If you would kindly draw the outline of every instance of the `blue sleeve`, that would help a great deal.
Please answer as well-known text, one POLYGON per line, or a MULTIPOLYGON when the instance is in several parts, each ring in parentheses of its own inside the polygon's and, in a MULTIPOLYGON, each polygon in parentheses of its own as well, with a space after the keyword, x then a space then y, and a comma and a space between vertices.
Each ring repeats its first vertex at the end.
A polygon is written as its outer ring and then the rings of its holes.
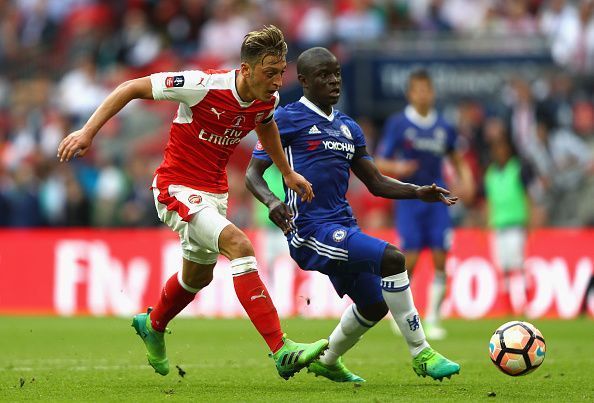
POLYGON ((343 131, 343 135, 347 137, 351 136, 355 147, 366 147, 366 142, 365 137, 362 129, 353 119, 346 115, 340 114, 341 121, 347 126, 348 130, 344 130, 341 126, 341 131, 343 131))
MULTIPOLYGON (((295 129, 293 124, 288 114, 285 109, 281 107, 277 109, 274 114, 274 118, 277 125, 280 133, 280 137, 283 148, 289 145, 291 141, 295 135, 295 129)), ((271 159, 263 148, 263 147, 259 140, 253 150, 252 156, 255 158, 271 161, 271 159)))
POLYGON ((394 155, 398 149, 402 148, 403 140, 403 129, 398 116, 394 116, 389 118, 384 127, 383 134, 376 153, 378 156, 386 159, 390 159, 394 157, 394 155))
POLYGON ((258 140, 254 148, 252 153, 252 157, 255 158, 264 160, 268 161, 272 161, 268 154, 264 150, 262 145, 259 140, 258 140))
MULTIPOLYGON (((346 119, 346 123, 350 131, 353 138, 353 142, 356 149, 366 148, 366 140, 363 131, 359 125, 351 118, 346 119)), ((359 158, 364 158, 372 160, 373 158, 366 153, 359 158)), ((355 160, 354 158, 351 162, 355 160)), ((355 157, 358 158, 360 157, 355 157)))

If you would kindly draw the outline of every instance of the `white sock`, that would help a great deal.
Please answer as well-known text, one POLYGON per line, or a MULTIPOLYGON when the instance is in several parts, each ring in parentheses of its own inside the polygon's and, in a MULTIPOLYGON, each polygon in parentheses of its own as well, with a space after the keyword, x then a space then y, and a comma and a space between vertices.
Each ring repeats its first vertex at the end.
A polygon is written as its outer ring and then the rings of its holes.
POLYGON ((435 272, 433 281, 431 285, 427 310, 425 321, 431 324, 438 324, 440 321, 440 310, 441 306, 445 293, 446 277, 445 272, 435 270, 435 272))
POLYGON ((231 270, 233 277, 246 274, 257 270, 257 259, 253 256, 247 256, 243 257, 237 258, 230 261, 231 266, 231 270))
POLYGON ((410 353, 414 357, 420 353, 425 348, 429 346, 426 339, 413 299, 407 272, 406 271, 394 275, 382 278, 381 284, 383 297, 393 317, 408 345, 410 353))
POLYGON ((194 288, 185 283, 182 278, 182 270, 181 270, 177 272, 177 279, 181 287, 185 289, 187 291, 194 294, 198 293, 201 289, 202 288, 194 288))
POLYGON ((339 323, 329 337, 329 347, 320 358, 321 362, 327 365, 332 365, 336 363, 339 357, 344 354, 356 344, 367 331, 377 323, 368 320, 362 317, 354 303, 344 311, 339 323))

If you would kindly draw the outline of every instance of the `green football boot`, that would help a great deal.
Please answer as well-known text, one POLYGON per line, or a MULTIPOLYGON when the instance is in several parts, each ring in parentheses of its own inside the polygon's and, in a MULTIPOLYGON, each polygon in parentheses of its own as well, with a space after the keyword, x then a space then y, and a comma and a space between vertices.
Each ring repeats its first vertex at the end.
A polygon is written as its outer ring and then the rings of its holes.
POLYGON ((413 358, 413 369, 416 374, 424 377, 429 376, 435 380, 442 381, 444 377, 451 378, 452 375, 460 373, 460 365, 454 362, 449 360, 434 350, 430 347, 427 347, 422 350, 420 354, 413 358))
POLYGON ((342 357, 339 357, 338 361, 332 365, 323 364, 319 359, 310 364, 307 371, 309 373, 314 373, 316 377, 321 376, 326 378, 334 382, 347 382, 362 383, 366 380, 354 374, 342 363, 342 357))
MULTIPOLYGON (((169 373, 169 362, 166 356, 166 349, 164 339, 164 334, 153 329, 149 315, 153 308, 148 308, 147 313, 138 314, 133 317, 132 325, 144 343, 147 351, 147 356, 149 364, 154 368, 157 373, 164 376, 169 373)), ((166 332, 170 333, 169 329, 166 329, 166 332)))
POLYGON ((328 346, 328 340, 322 339, 310 344, 304 343, 297 343, 286 338, 286 335, 282 335, 284 344, 276 353, 270 355, 275 362, 277 370, 280 376, 286 380, 293 376, 303 368, 306 367, 319 358, 319 357, 328 346))

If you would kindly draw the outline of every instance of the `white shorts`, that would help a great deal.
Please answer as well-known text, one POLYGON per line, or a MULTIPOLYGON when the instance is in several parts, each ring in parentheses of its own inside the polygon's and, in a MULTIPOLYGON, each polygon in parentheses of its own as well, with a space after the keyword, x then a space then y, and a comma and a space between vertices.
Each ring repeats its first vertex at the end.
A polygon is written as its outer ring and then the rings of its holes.
POLYGON ((200 264, 215 264, 219 254, 219 247, 218 242, 221 231, 232 223, 226 218, 228 193, 218 194, 201 191, 180 185, 170 185, 165 188, 157 188, 157 179, 155 176, 152 187, 155 204, 160 220, 179 234, 184 258, 200 264))
POLYGON ((495 258, 500 268, 504 271, 517 270, 523 268, 526 233, 524 228, 518 227, 512 227, 503 229, 495 230, 493 246, 494 246, 495 258))

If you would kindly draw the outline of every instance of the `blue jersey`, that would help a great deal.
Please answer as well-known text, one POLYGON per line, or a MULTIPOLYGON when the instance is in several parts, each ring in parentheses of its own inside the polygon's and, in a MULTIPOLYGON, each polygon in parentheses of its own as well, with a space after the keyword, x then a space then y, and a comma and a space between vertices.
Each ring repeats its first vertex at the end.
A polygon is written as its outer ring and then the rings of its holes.
MULTIPOLYGON (((346 294, 361 308, 384 300, 380 283, 381 262, 387 242, 362 233, 357 225, 346 197, 350 174, 350 169, 357 147, 365 147, 365 141, 361 128, 348 116, 334 109, 329 117, 303 96, 299 101, 277 109, 274 116, 280 132, 282 144, 291 167, 312 183, 315 196, 311 203, 302 203, 294 191, 285 189, 286 195, 285 201, 293 213, 293 225, 298 230, 287 235, 290 255, 303 270, 315 270, 328 275, 335 289, 341 297, 346 294)), ((253 152, 253 157, 271 160, 259 144, 253 152)), ((362 158, 372 158, 365 154, 362 158)))
POLYGON ((382 139, 378 149, 378 155, 386 159, 397 157, 404 160, 415 160, 418 164, 418 169, 413 175, 407 178, 398 178, 404 181, 422 185, 428 185, 435 183, 440 186, 445 186, 442 171, 443 160, 444 156, 454 149, 456 144, 456 134, 453 128, 439 115, 434 110, 426 117, 421 116, 409 105, 403 113, 395 115, 388 119, 385 126, 382 139))
MULTIPOLYGON (((318 226, 328 222, 348 226, 357 224, 346 198, 350 174, 350 167, 357 148, 365 146, 365 138, 359 125, 346 115, 335 109, 329 117, 304 96, 298 101, 276 109, 274 117, 279 128, 282 144, 291 167, 305 177, 312 184, 315 196, 311 203, 303 203, 294 191, 285 189, 286 193, 285 202, 293 212, 293 223, 297 227, 299 236, 306 237, 318 226)), ((255 158, 271 160, 259 144, 252 154, 255 158)))
MULTIPOLYGON (((456 145, 456 134, 452 127, 440 116, 433 110, 426 118, 419 115, 412 106, 408 106, 405 111, 390 118, 386 123, 382 139, 377 154, 386 159, 397 157, 404 160, 415 160, 418 164, 418 170, 409 177, 401 180, 421 185, 428 185, 435 183, 439 186, 445 186, 442 173, 443 159, 449 152, 454 150, 456 145)), ((412 198, 411 200, 398 200, 395 218, 401 241, 401 247, 405 250, 421 250, 426 247, 433 249, 448 250, 450 245, 450 235, 451 221, 446 205, 440 203, 432 204, 426 203, 412 198)))

